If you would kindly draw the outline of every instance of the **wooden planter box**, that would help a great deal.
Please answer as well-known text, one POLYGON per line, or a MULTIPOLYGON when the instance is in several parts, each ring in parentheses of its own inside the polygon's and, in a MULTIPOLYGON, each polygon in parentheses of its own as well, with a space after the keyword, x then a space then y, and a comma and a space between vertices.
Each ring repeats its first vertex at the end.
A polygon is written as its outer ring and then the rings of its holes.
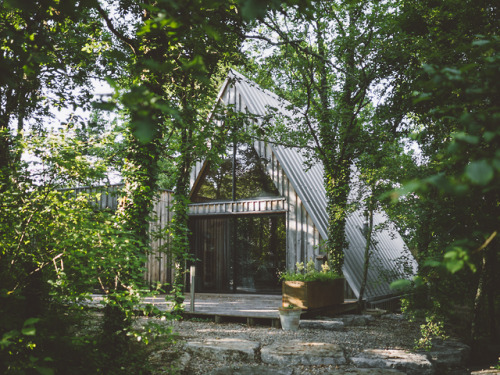
POLYGON ((325 281, 282 281, 282 303, 284 308, 291 304, 306 310, 323 308, 344 303, 344 288, 345 278, 340 278, 335 280, 325 281))

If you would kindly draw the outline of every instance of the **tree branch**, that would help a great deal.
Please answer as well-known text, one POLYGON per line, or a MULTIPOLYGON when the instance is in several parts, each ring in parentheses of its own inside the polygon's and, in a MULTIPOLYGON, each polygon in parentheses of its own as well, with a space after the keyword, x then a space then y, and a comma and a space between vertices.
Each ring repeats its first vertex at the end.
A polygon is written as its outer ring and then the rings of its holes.
POLYGON ((120 33, 114 26, 105 10, 101 7, 99 3, 97 2, 96 8, 99 13, 106 23, 107 26, 110 31, 121 41, 131 48, 131 49, 137 57, 138 53, 137 49, 133 40, 120 33))
POLYGON ((310 48, 304 47, 300 45, 301 40, 289 40, 287 35, 279 27, 279 25, 272 25, 266 21, 262 22, 271 30, 275 32, 282 38, 284 42, 278 42, 282 45, 288 45, 292 47, 296 50, 308 55, 312 56, 329 65, 334 69, 340 72, 345 73, 343 69, 335 65, 329 60, 319 54, 315 52, 310 48))
POLYGON ((279 42, 274 41, 267 37, 260 35, 244 35, 243 37, 246 39, 255 39, 262 40, 266 42, 270 45, 277 46, 281 46, 286 45, 293 42, 294 43, 299 43, 302 41, 300 40, 287 41, 279 42))

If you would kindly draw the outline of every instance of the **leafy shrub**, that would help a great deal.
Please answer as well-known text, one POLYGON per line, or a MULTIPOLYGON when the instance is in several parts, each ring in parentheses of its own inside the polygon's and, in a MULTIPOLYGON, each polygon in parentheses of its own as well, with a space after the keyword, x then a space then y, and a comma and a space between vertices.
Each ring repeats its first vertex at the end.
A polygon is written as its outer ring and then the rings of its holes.
POLYGON ((341 277, 340 275, 336 273, 331 271, 327 263, 322 264, 322 270, 317 272, 314 261, 311 258, 304 267, 304 262, 296 262, 296 271, 285 271, 280 274, 280 278, 285 281, 328 281, 337 279, 341 277))

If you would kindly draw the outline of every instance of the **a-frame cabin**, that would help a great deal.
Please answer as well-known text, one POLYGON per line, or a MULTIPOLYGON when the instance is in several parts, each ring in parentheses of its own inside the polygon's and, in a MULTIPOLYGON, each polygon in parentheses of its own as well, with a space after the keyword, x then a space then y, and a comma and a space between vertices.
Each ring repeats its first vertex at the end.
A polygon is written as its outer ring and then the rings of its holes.
MULTIPOLYGON (((192 189, 190 209, 191 245, 193 253, 197 257, 196 288, 198 292, 239 293, 279 293, 278 272, 287 269, 294 270, 296 262, 306 262, 312 259, 320 266, 323 255, 320 244, 327 235, 326 195, 323 183, 323 166, 319 162, 306 170, 306 159, 300 150, 258 141, 251 145, 239 143, 228 145, 228 159, 223 165, 213 169, 207 162, 197 164, 191 175, 192 189)), ((369 301, 382 300, 393 295, 388 284, 401 276, 401 260, 412 269, 417 265, 398 232, 389 224, 386 228, 375 233, 372 244, 372 257, 365 297, 369 301)), ((235 111, 263 117, 272 113, 269 108, 291 115, 286 108, 289 104, 269 91, 263 89, 237 72, 231 71, 221 89, 218 99, 219 104, 233 106, 235 111)), ((345 251, 344 275, 346 279, 348 296, 358 297, 362 279, 365 243, 364 229, 365 221, 362 209, 348 215, 346 232, 349 246, 345 251)), ((374 216, 374 226, 387 221, 386 215, 378 211, 374 216)))

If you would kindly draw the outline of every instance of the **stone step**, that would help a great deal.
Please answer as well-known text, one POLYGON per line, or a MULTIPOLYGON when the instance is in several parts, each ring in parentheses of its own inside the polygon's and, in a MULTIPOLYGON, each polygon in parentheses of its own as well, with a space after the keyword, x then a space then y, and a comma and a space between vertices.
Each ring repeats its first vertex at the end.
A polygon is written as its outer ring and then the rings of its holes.
POLYGON ((328 372, 328 375, 406 375, 406 373, 398 370, 392 369, 368 368, 352 368, 348 369, 339 369, 333 370, 328 372))
POLYGON ((324 320, 320 319, 308 320, 301 319, 299 325, 299 329, 317 329, 335 331, 339 331, 344 329, 345 325, 343 321, 339 320, 324 320))
POLYGON ((210 375, 293 375, 293 368, 279 368, 260 365, 257 366, 241 366, 235 367, 229 366, 218 369, 213 371, 208 374, 210 375))
POLYGON ((435 367, 438 373, 462 374, 467 373, 465 368, 470 356, 471 350, 469 346, 458 341, 451 339, 450 340, 440 341, 436 340, 429 351, 420 353, 427 355, 429 359, 435 367))
MULTIPOLYGON (((335 344, 319 342, 306 342, 295 340, 284 342, 277 342, 273 344, 261 347, 259 342, 236 338, 218 338, 187 342, 184 346, 186 355, 190 355, 191 361, 202 357, 217 361, 233 361, 239 364, 237 371, 233 368, 221 369, 220 374, 256 374, 265 375, 269 373, 288 375, 290 366, 298 365, 325 366, 329 365, 342 366, 341 372, 327 372, 331 374, 362 375, 366 374, 383 375, 396 375, 400 374, 415 375, 452 374, 467 374, 465 364, 470 352, 468 346, 452 340, 438 343, 428 352, 411 352, 393 349, 368 349, 350 358, 346 358, 342 347, 335 344), (262 363, 272 367, 260 365, 262 363), (350 368, 353 364, 356 368, 350 368)), ((332 321, 323 322, 319 321, 303 321, 310 328, 316 328, 325 329, 332 321), (320 328, 321 323, 326 326, 320 328)), ((334 323, 330 329, 336 329, 334 323)), ((213 372, 214 375, 220 372, 213 372)))
POLYGON ((350 358, 351 362, 358 367, 371 368, 394 369, 402 371, 409 375, 433 375, 435 372, 433 365, 425 354, 419 353, 413 353, 402 350, 367 349, 355 356, 350 358))
POLYGON ((221 338, 219 339, 210 339, 199 341, 190 341, 185 344, 185 350, 195 357, 198 356, 211 359, 223 361, 231 360, 234 361, 252 362, 259 359, 258 352, 261 343, 242 339, 232 338, 221 338))
POLYGON ((347 363, 343 350, 339 345, 326 343, 304 342, 294 340, 284 343, 276 343, 268 346, 264 346, 261 350, 261 359, 263 363, 274 364, 282 366, 297 365, 342 365, 347 363))

